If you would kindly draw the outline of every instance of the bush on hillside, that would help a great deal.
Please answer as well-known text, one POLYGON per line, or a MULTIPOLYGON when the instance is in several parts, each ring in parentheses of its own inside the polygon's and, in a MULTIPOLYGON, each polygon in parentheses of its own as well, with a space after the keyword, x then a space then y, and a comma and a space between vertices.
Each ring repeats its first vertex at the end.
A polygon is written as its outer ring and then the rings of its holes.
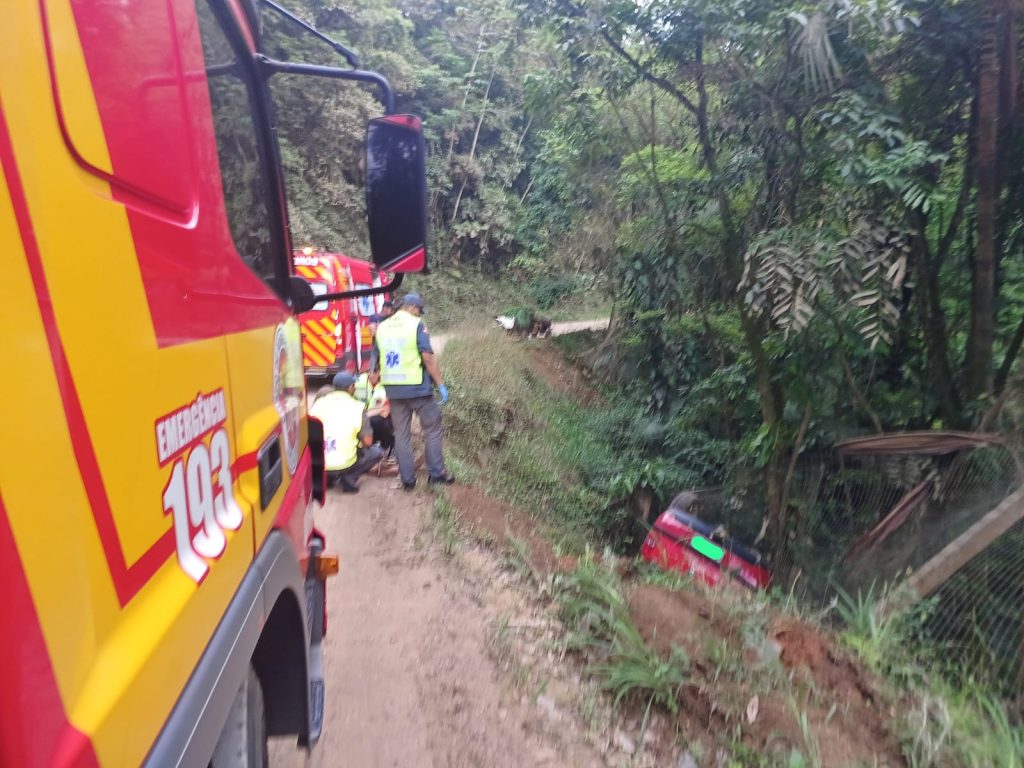
POLYGON ((544 276, 535 278, 530 287, 531 293, 539 308, 546 310, 552 308, 561 300, 575 291, 577 287, 576 282, 573 278, 561 275, 555 276, 544 276))

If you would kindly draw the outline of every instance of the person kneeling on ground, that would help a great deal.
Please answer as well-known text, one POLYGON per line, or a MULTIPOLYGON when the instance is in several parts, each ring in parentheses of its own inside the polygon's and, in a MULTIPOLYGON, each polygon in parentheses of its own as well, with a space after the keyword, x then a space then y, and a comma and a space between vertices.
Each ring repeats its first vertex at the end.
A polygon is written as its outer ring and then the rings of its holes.
POLYGON ((356 379, 351 373, 343 372, 336 375, 333 380, 334 390, 316 400, 310 411, 310 415, 320 420, 324 426, 325 463, 329 482, 337 482, 345 493, 358 492, 357 479, 376 465, 383 455, 381 448, 372 444, 373 440, 372 430, 363 404, 354 397, 356 379))
POLYGON ((393 456, 395 441, 390 406, 384 386, 380 382, 380 372, 369 372, 361 374, 357 381, 355 392, 355 397, 365 404, 375 443, 379 444, 387 456, 389 461, 394 461, 393 456))
POLYGON ((380 372, 369 373, 368 382, 368 396, 366 400, 367 414, 372 429, 374 441, 380 445, 390 459, 393 453, 395 445, 394 431, 391 416, 391 408, 384 387, 380 382, 380 372))

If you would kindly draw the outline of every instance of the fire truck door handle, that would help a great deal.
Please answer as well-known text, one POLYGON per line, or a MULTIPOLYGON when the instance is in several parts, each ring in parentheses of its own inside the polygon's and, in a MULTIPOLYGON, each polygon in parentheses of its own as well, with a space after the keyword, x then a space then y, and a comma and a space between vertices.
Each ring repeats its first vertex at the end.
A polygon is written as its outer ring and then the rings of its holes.
POLYGON ((258 451, 258 474, 261 511, 267 509, 273 499, 274 495, 281 485, 283 472, 281 458, 280 436, 277 432, 258 451))

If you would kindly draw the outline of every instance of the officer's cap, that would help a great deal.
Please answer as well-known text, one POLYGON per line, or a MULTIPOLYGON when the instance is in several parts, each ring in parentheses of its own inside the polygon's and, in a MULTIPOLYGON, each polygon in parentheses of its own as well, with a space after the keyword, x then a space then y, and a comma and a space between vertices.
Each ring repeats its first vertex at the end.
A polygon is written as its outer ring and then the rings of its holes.
POLYGON ((402 300, 402 306, 415 306, 425 313, 424 301, 420 294, 414 292, 406 294, 402 300))
POLYGON ((346 390, 356 385, 356 376, 348 372, 340 372, 333 377, 333 386, 337 389, 346 390))

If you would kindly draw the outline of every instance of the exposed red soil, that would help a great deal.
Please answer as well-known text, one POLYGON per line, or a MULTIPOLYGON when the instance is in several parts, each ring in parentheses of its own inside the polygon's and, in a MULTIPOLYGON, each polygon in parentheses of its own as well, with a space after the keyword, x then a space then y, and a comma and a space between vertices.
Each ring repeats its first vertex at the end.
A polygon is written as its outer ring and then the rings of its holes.
POLYGON ((531 370, 552 389, 571 398, 584 405, 604 402, 601 394, 592 388, 583 369, 565 360, 557 350, 547 346, 534 346, 526 351, 531 364, 531 370))
POLYGON ((831 639, 813 626, 793 619, 783 619, 776 623, 770 633, 780 649, 780 661, 788 671, 805 675, 812 687, 819 706, 809 710, 809 719, 814 727, 823 757, 823 765, 849 765, 885 757, 890 765, 904 765, 899 746, 889 727, 893 715, 871 676, 850 658, 838 651, 831 639))
POLYGON ((813 626, 794 620, 784 620, 777 623, 771 631, 771 637, 780 645, 780 660, 787 670, 805 670, 817 689, 840 694, 850 702, 865 706, 874 706, 878 698, 873 679, 850 659, 837 652, 833 642, 813 626))
POLYGON ((702 595, 688 591, 673 591, 658 586, 646 585, 637 587, 629 596, 628 607, 632 621, 646 642, 661 653, 668 654, 674 644, 686 650, 691 660, 706 651, 702 645, 709 630, 723 640, 733 633, 733 628, 723 611, 702 595))
POLYGON ((628 604, 630 616, 645 641, 663 655, 669 655, 674 644, 685 650, 690 661, 690 679, 678 694, 680 725, 690 738, 702 739, 726 732, 735 733, 749 749, 783 758, 796 748, 806 756, 813 749, 825 768, 843 768, 857 765, 904 766, 899 744, 887 726, 892 718, 873 680, 865 671, 837 650, 830 638, 811 625, 791 619, 779 619, 768 628, 768 639, 778 645, 780 662, 787 673, 795 676, 794 701, 757 687, 756 679, 763 670, 756 654, 744 646, 742 633, 712 592, 667 589, 646 584, 631 591, 628 604), (747 674, 724 674, 708 656, 708 638, 717 638, 746 660, 747 674), (796 713, 805 713, 813 743, 809 745, 796 713), (760 694, 752 722, 745 712, 753 697, 760 694))
POLYGON ((449 502, 460 515, 460 521, 478 535, 492 540, 501 548, 509 548, 513 538, 527 543, 529 565, 541 575, 563 570, 571 570, 575 565, 573 558, 557 558, 550 542, 537 531, 536 523, 525 513, 505 503, 487 496, 474 487, 456 485, 447 489, 446 496, 449 502))
POLYGON ((753 748, 780 757, 787 755, 795 748, 806 755, 812 751, 817 753, 823 768, 844 768, 863 765, 905 766, 899 745, 877 715, 873 716, 844 706, 839 700, 826 704, 808 700, 794 702, 775 696, 768 696, 760 702, 757 718, 753 723, 744 722, 744 742, 753 748), (810 745, 798 720, 798 713, 806 714, 810 745))

